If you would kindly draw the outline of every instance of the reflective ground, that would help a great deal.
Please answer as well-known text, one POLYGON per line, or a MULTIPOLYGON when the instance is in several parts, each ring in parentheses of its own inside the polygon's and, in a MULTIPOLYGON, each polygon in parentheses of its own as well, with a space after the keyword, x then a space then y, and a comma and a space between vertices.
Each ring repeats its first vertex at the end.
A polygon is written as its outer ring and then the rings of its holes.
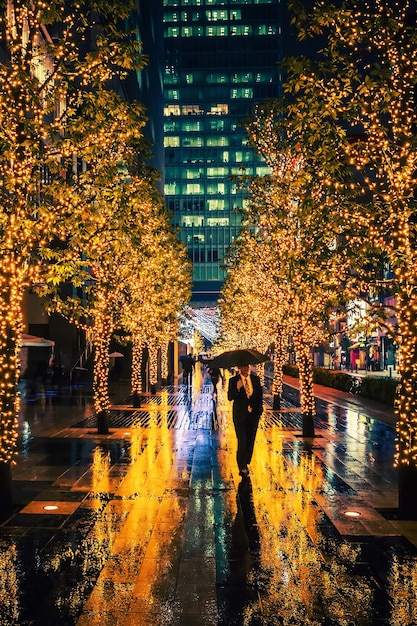
POLYGON ((15 514, 0 526, 0 624, 5 626, 220 625, 283 625, 410 626, 417 623, 417 523, 396 520, 396 476, 393 468, 394 434, 391 415, 340 393, 330 395, 322 387, 317 402, 316 438, 307 441, 301 438, 301 414, 296 408, 297 390, 288 385, 282 410, 273 412, 271 397, 265 393, 265 410, 258 436, 249 480, 241 481, 235 464, 236 442, 224 388, 214 400, 209 382, 197 371, 191 391, 181 384, 142 399, 141 407, 133 410, 121 388, 109 417, 109 435, 98 435, 89 387, 53 390, 23 401, 20 421, 19 460, 13 471, 15 514))

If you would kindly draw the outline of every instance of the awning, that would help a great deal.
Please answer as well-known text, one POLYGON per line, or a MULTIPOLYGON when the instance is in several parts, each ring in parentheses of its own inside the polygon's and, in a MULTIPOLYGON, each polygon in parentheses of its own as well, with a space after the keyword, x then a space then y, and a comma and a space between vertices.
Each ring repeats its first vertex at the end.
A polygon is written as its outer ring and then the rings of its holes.
POLYGON ((56 345, 54 341, 31 335, 23 333, 21 337, 20 346, 23 347, 52 347, 56 345))

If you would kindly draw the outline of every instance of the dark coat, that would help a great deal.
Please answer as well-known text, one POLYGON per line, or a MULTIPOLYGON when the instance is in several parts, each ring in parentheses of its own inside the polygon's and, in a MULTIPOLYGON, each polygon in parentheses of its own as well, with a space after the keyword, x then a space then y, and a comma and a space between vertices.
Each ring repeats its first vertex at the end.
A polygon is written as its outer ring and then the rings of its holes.
POLYGON ((248 399, 243 385, 238 391, 237 387, 237 383, 240 378, 240 374, 234 376, 229 379, 228 392, 228 400, 233 402, 233 417, 246 415, 248 411, 248 406, 252 407, 252 415, 258 417, 263 413, 263 394, 260 379, 256 374, 250 373, 253 391, 252 396, 248 399))

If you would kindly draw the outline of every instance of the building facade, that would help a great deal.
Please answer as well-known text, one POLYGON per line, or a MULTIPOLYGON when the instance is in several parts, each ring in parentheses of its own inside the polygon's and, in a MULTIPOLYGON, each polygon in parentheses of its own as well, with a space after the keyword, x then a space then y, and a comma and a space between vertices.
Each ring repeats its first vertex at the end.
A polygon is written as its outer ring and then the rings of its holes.
POLYGON ((282 81, 278 66, 283 54, 283 10, 280 0, 163 0, 164 44, 165 55, 164 84, 165 198, 182 240, 187 246, 194 268, 193 304, 197 306, 215 304, 225 275, 222 263, 230 245, 239 232, 241 217, 238 210, 243 205, 244 197, 232 177, 244 173, 250 175, 267 173, 264 163, 247 144, 245 129, 241 125, 255 102, 279 96, 282 81))

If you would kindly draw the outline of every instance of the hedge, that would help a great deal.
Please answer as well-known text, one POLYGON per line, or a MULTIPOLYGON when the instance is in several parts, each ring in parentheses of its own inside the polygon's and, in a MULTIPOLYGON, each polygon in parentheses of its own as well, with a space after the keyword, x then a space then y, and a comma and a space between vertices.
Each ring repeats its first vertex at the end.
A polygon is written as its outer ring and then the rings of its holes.
MULTIPOLYGON (((361 378, 361 383, 358 394, 363 397, 384 403, 393 406, 398 384, 398 379, 387 377, 377 377, 367 376, 361 378)), ((322 368, 313 368, 313 382, 325 386, 347 392, 350 390, 352 383, 352 376, 337 370, 330 370, 322 368)), ((297 366, 285 365, 282 370, 286 375, 298 378, 299 375, 297 366)))

